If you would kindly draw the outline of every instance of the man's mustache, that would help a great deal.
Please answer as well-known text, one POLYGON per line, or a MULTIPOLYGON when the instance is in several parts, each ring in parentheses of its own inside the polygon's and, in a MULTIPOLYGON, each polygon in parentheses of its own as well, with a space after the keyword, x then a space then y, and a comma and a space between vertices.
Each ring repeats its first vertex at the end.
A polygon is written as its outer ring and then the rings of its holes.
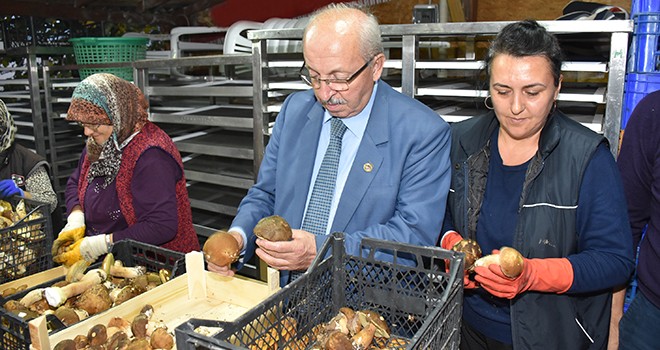
POLYGON ((342 98, 335 97, 333 96, 326 100, 322 100, 321 102, 324 106, 328 104, 338 105, 342 105, 346 104, 346 100, 345 100, 342 98))

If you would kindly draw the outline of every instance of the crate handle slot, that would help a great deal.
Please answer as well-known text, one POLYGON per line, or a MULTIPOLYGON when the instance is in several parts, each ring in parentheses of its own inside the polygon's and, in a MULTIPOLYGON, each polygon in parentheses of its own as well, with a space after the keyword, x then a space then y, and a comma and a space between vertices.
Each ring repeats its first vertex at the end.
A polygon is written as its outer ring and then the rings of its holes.
POLYGON ((321 262, 335 254, 336 254, 338 246, 340 249, 343 245, 345 240, 345 234, 342 232, 334 232, 329 239, 333 240, 333 244, 328 244, 327 242, 323 246, 321 250, 316 256, 312 262, 306 272, 311 272, 315 270, 321 262), (326 257, 328 251, 332 246, 333 250, 333 254, 326 257))

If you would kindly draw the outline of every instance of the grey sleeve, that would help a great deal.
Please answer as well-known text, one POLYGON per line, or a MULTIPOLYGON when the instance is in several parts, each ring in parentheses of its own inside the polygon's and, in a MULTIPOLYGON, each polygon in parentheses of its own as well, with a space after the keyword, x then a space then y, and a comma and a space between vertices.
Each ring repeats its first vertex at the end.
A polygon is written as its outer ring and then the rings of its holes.
POLYGON ((56 208, 58 203, 57 196, 53 188, 49 175, 44 166, 39 166, 33 170, 27 178, 25 186, 27 192, 29 192, 34 200, 46 203, 50 205, 50 211, 53 212, 56 208))

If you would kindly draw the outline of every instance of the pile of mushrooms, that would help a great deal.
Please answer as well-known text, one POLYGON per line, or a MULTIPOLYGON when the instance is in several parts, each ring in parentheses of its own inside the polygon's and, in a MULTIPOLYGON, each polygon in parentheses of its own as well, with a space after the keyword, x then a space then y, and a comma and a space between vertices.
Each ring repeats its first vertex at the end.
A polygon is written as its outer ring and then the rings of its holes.
POLYGON ((316 335, 316 341, 312 345, 310 349, 317 350, 354 350, 377 349, 387 349, 396 348, 401 346, 405 347, 408 341, 402 338, 392 338, 390 329, 384 318, 378 313, 372 310, 365 310, 355 311, 348 307, 342 307, 337 314, 322 328, 320 333, 316 335))
POLYGON ((147 272, 144 266, 126 267, 110 253, 105 258, 100 268, 91 269, 86 272, 88 265, 84 260, 73 265, 67 272, 65 279, 46 288, 34 288, 19 300, 9 300, 2 306, 8 311, 13 313, 26 321, 45 314, 54 314, 66 327, 122 303, 169 280, 169 271, 163 269, 159 273, 147 272))
POLYGON ((280 320, 276 326, 270 329, 267 333, 260 337, 250 349, 276 349, 279 341, 290 342, 286 349, 335 350, 397 349, 408 346, 409 340, 392 336, 388 324, 380 314, 372 310, 365 310, 355 311, 348 307, 342 307, 336 315, 327 323, 317 325, 302 337, 295 339, 297 324, 296 320, 288 316, 280 320))
POLYGON ((94 325, 86 334, 77 335, 75 338, 62 340, 54 347, 54 350, 104 349, 107 350, 140 350, 163 349, 168 350, 174 348, 174 338, 162 321, 152 321, 153 309, 152 305, 145 305, 137 316, 130 322, 123 318, 119 317, 114 317, 109 320, 107 325, 101 324, 94 325))
POLYGON ((46 236, 44 232, 41 224, 30 226, 28 222, 42 218, 41 211, 36 211, 28 216, 24 200, 20 200, 15 209, 12 206, 9 202, 0 199, 0 227, 3 231, 0 234, 0 272, 5 277, 9 279, 15 279, 23 276, 28 272, 28 268, 41 254, 33 249, 38 242, 45 240, 46 236), (16 225, 20 222, 28 225, 20 225, 14 229, 4 230, 16 225))

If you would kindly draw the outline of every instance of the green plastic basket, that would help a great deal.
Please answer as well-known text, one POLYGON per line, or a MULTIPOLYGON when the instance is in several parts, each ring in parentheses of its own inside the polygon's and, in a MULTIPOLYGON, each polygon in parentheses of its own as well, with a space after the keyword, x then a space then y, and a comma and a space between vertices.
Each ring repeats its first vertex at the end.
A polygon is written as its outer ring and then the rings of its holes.
MULTIPOLYGON (((130 62, 141 60, 146 58, 146 47, 149 41, 149 38, 117 37, 86 37, 82 38, 75 38, 69 40, 73 45, 77 65, 130 62)), ((103 72, 110 73, 127 80, 133 81, 133 67, 127 67, 89 68, 83 68, 79 69, 81 80, 92 74, 103 72)))

